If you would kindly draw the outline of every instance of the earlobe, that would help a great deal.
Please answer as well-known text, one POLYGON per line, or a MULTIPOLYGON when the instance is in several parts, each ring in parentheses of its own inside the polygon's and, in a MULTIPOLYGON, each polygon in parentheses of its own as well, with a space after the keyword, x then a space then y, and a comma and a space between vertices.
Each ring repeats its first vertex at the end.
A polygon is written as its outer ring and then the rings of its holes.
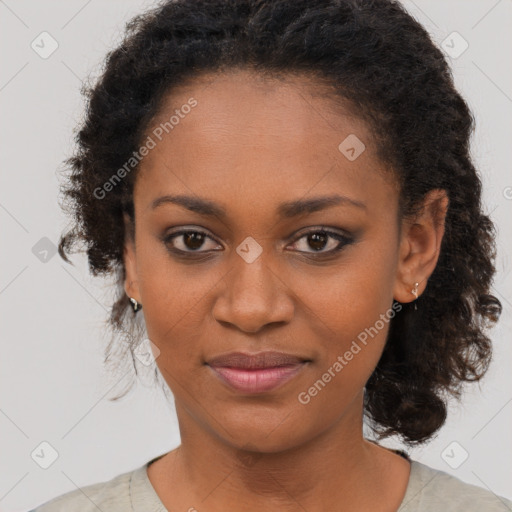
POLYGON ((441 244, 444 234, 449 201, 445 190, 436 189, 429 192, 425 197, 419 214, 413 219, 404 219, 402 223, 402 230, 396 279, 394 290, 394 299, 400 302, 405 303, 415 300, 424 292, 429 278, 434 271, 441 251, 441 244))
MULTIPOLYGON (((137 280, 136 263, 135 242, 131 236, 127 234, 125 242, 123 256, 125 271, 125 277, 124 288, 127 296, 136 300, 139 301, 140 297, 137 280)), ((125 228, 127 222, 131 222, 126 217, 125 213, 125 228)), ((126 228, 124 233, 130 233, 126 228)))
POLYGON ((135 278, 134 270, 135 266, 134 261, 134 252, 133 248, 132 243, 128 241, 125 245, 124 250, 124 257, 125 277, 124 288, 126 293, 129 297, 133 297, 135 292, 133 284, 134 284, 135 278))
POLYGON ((397 280, 394 291, 393 298, 397 301, 403 303, 408 303, 417 300, 421 295, 426 287, 426 282, 424 283, 417 281, 413 282, 409 281, 397 280))

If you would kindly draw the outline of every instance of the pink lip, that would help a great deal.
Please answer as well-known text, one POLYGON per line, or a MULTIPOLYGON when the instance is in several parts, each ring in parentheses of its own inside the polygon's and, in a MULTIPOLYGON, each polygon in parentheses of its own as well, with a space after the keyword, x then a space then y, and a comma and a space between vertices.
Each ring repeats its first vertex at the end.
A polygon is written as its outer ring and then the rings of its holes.
POLYGON ((209 366, 218 377, 233 388, 239 391, 249 393, 259 393, 273 390, 283 385, 295 376, 303 367, 305 362, 283 366, 255 369, 248 369, 227 367, 209 366))

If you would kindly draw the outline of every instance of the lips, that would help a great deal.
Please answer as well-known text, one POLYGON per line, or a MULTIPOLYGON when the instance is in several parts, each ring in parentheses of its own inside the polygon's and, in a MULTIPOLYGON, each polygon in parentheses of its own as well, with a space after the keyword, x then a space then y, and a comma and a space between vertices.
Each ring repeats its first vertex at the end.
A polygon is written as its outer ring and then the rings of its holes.
POLYGON ((256 354, 248 354, 237 352, 222 355, 211 359, 206 363, 217 377, 226 385, 233 390, 245 393, 262 393, 277 389, 290 380, 302 370, 310 360, 297 356, 279 352, 269 351, 256 354))
POLYGON ((235 368, 251 370, 260 369, 273 368, 281 366, 297 365, 308 360, 294 355, 273 351, 267 351, 254 354, 250 354, 239 352, 234 352, 212 358, 206 363, 210 366, 215 367, 235 368))

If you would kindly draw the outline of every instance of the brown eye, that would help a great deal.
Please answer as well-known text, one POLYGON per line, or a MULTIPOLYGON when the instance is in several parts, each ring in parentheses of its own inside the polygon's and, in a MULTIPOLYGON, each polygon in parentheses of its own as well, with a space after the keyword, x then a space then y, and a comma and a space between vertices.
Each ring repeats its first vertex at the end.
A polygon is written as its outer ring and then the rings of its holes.
POLYGON ((311 233, 307 235, 307 242, 315 251, 319 251, 323 249, 326 245, 328 241, 329 237, 325 232, 318 232, 316 233, 311 233))
POLYGON ((321 229, 314 230, 304 234, 294 242, 293 247, 301 252, 312 254, 331 254, 341 250, 344 246, 353 243, 352 239, 339 233, 334 232, 321 229))
POLYGON ((188 253, 197 252, 205 252, 216 249, 219 245, 215 241, 204 232, 196 230, 188 230, 184 231, 179 231, 168 236, 164 239, 165 245, 171 245, 170 249, 176 252, 188 253), (207 241, 215 242, 215 243, 208 247, 207 241), (200 251, 199 249, 204 248, 205 244, 207 246, 205 249, 200 251))
POLYGON ((195 232, 190 232, 183 235, 183 242, 186 247, 190 249, 195 250, 200 249, 204 242, 205 236, 204 234, 195 232))

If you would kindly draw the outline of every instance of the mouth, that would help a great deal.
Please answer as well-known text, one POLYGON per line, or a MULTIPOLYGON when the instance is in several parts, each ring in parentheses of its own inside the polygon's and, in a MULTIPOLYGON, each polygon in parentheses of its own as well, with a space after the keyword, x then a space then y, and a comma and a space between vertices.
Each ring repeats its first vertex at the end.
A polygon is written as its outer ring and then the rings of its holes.
POLYGON ((311 360, 285 353, 269 351, 255 354, 249 354, 237 352, 219 356, 209 360, 206 364, 221 381, 236 391, 247 393, 262 393, 277 389, 297 375, 311 360))

